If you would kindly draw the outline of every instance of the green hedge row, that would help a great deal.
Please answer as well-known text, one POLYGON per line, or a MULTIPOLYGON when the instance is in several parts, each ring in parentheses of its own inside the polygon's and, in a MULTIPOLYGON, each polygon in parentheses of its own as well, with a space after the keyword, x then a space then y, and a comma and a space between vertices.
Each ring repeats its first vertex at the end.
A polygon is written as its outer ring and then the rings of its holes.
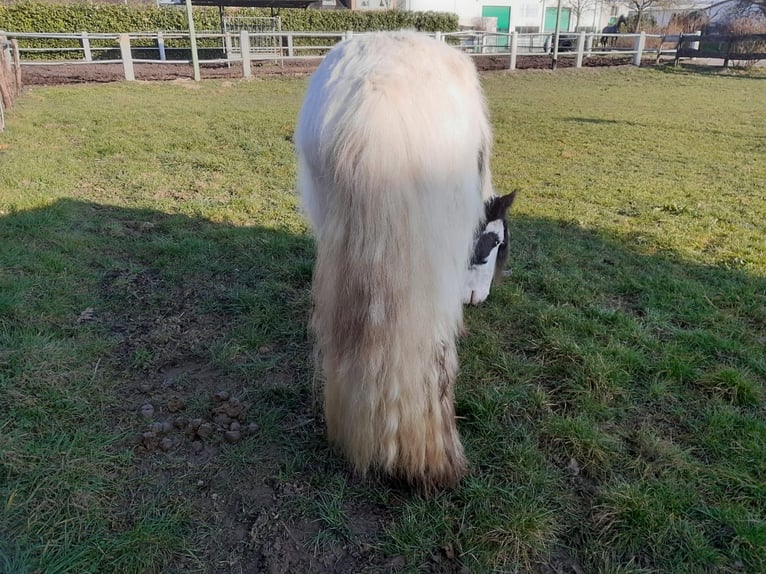
MULTIPOLYGON (((61 4, 23 2, 0 7, 0 29, 11 32, 92 33, 113 33, 188 30, 185 7, 148 7, 119 5, 61 4)), ((457 15, 432 12, 408 12, 392 11, 370 12, 284 9, 280 11, 282 31, 368 31, 406 28, 429 32, 458 30, 457 15)), ((59 49, 80 50, 80 40, 23 39, 19 41, 21 49, 34 49, 38 51, 24 53, 24 59, 64 59, 81 57, 73 52, 66 54, 59 49)), ((195 8, 193 12, 196 31, 221 31, 218 8, 195 8)), ((111 59, 117 57, 114 42, 92 39, 93 59, 111 59), (111 48, 108 52, 97 48, 111 48)), ((199 39, 200 58, 218 58, 223 56, 220 39, 199 39)), ((270 11, 265 9, 240 9, 228 8, 225 14, 248 17, 271 16, 270 11)), ((332 44, 331 40, 298 38, 295 45, 315 45, 332 44)), ((132 41, 133 48, 152 48, 155 44, 154 39, 132 41)), ((166 48, 188 48, 188 41, 167 39, 166 48)), ((168 58, 189 59, 188 51, 169 50, 168 58)), ((143 50, 141 54, 134 51, 134 57, 153 58, 158 56, 143 50)))
MULTIPOLYGON (((135 7, 122 5, 56 4, 24 2, 0 7, 0 30, 16 32, 78 32, 109 33, 181 30, 187 30, 186 14, 183 7, 135 7)), ((282 30, 291 31, 366 31, 407 28, 430 32, 441 31, 455 31, 459 28, 456 14, 424 12, 383 11, 379 12, 336 10, 313 10, 281 9, 282 30)), ((220 30, 218 8, 202 8, 194 7, 194 20, 197 30, 220 30)), ((237 9, 227 8, 226 15, 253 16, 271 16, 270 11, 265 9, 237 9)))

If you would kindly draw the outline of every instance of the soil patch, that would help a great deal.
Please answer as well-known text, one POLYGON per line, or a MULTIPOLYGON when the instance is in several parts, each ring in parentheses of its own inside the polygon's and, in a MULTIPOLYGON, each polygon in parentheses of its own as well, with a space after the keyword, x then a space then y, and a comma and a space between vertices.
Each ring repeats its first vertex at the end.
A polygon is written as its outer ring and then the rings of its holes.
MULTIPOLYGON (((25 65, 22 69, 22 83, 27 86, 117 82, 124 80, 124 71, 121 64, 106 64, 93 63, 87 64, 25 65)), ((136 63, 133 70, 137 81, 168 81, 194 78, 191 64, 177 63, 136 63)), ((252 77, 287 76, 300 76, 309 74, 317 68, 321 60, 317 59, 294 60, 281 64, 269 61, 252 63, 252 77)), ((242 67, 238 62, 230 65, 224 64, 200 65, 200 74, 202 79, 213 79, 217 78, 242 79, 242 67)), ((628 65, 632 63, 632 56, 594 56, 583 59, 583 67, 604 67, 628 65)), ((508 68, 509 57, 486 55, 473 58, 479 71, 504 70, 508 68)), ((517 60, 517 69, 551 69, 551 58, 547 56, 519 56, 517 60)), ((559 58, 558 68, 574 68, 575 61, 572 56, 559 58)))
MULTIPOLYGON (((286 367, 253 377, 210 363, 209 346, 225 332, 231 318, 204 310, 211 291, 193 283, 175 284, 157 270, 127 268, 110 271, 101 282, 102 297, 116 303, 112 311, 96 312, 89 308, 81 316, 82 320, 102 327, 116 343, 110 366, 124 379, 119 401, 108 409, 112 422, 128 438, 117 448, 133 451, 133 489, 123 496, 116 528, 125 527, 134 509, 143 506, 183 509, 189 524, 187 536, 197 555, 180 558, 170 571, 198 571, 223 574, 272 572, 341 573, 383 572, 387 558, 379 550, 388 516, 385 506, 349 493, 363 489, 359 480, 350 475, 340 458, 331 454, 322 435, 307 374, 286 367), (323 510, 329 503, 335 515, 323 510), (335 498, 326 503, 329 491, 335 498)), ((266 357, 276 351, 267 344, 257 351, 266 357)))

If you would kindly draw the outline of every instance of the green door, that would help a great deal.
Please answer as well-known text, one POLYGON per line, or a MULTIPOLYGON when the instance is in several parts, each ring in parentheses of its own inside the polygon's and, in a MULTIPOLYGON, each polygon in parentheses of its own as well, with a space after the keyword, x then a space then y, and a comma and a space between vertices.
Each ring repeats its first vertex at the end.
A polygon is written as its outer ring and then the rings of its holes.
MULTIPOLYGON (((504 33, 509 33, 510 29, 510 22, 511 8, 507 6, 482 6, 482 17, 492 17, 497 19, 497 32, 504 33)), ((497 37, 496 46, 507 47, 508 45, 508 37, 497 37)))
MULTIPOLYGON (((553 7, 551 8, 546 8, 544 27, 544 32, 551 32, 555 31, 555 27, 557 11, 557 8, 553 7)), ((568 31, 570 21, 571 9, 566 8, 562 8, 559 24, 559 31, 568 31)))

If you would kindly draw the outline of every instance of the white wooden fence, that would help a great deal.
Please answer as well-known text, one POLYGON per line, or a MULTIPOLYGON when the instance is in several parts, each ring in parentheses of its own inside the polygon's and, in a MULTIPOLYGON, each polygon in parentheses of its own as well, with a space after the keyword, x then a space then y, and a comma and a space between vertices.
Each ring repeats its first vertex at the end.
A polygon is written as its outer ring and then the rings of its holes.
MULTIPOLYGON (((254 33, 242 30, 239 34, 212 32, 197 32, 192 36, 187 32, 147 32, 112 34, 82 32, 77 34, 29 33, 0 32, 9 38, 20 40, 21 65, 26 66, 37 65, 119 63, 123 64, 126 80, 135 80, 133 63, 190 63, 194 65, 195 79, 199 79, 199 63, 208 64, 242 62, 243 77, 251 76, 251 63, 256 60, 288 61, 296 59, 322 58, 334 44, 353 35, 353 32, 306 32, 286 31, 254 33), (216 48, 197 48, 198 41, 212 38, 220 50, 221 58, 199 59, 200 50, 216 50, 216 48), (67 40, 70 47, 23 47, 24 40, 67 40), (266 53, 249 49, 267 37, 275 42, 277 50, 266 53), (234 57, 224 49, 232 44, 233 37, 242 48, 234 57), (139 51, 144 54, 151 53, 155 58, 141 58, 133 54, 139 51), (184 53, 184 58, 168 58, 169 52, 184 53), (44 53, 57 56, 53 58, 40 58, 44 53)), ((675 55, 675 46, 663 50, 663 44, 671 38, 647 34, 606 34, 581 32, 576 34, 560 33, 558 59, 574 58, 574 66, 580 67, 587 56, 632 56, 632 63, 639 67, 644 56, 675 55), (647 48, 647 39, 655 39, 653 48, 647 48), (619 47, 615 47, 612 38, 619 39, 619 47)), ((432 35, 473 56, 489 55, 507 58, 507 69, 515 69, 518 56, 549 55, 553 53, 553 34, 492 33, 488 32, 469 31, 452 33, 436 33, 432 35)))

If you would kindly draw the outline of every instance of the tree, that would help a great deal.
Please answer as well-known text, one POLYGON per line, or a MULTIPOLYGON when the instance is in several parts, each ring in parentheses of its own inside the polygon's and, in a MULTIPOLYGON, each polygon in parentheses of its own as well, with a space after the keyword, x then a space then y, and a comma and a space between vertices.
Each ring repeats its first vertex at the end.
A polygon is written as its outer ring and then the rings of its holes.
POLYGON ((638 34, 646 12, 649 8, 665 6, 670 5, 670 0, 626 0, 626 3, 635 13, 634 27, 633 32, 638 34))
POLYGON ((564 6, 570 9, 571 13, 575 15, 575 30, 578 30, 580 25, 580 21, 582 14, 596 7, 598 0, 565 0, 564 6))
POLYGON ((739 14, 744 16, 747 15, 751 15, 755 14, 761 16, 762 18, 766 18, 766 0, 737 0, 735 7, 735 11, 739 14))

